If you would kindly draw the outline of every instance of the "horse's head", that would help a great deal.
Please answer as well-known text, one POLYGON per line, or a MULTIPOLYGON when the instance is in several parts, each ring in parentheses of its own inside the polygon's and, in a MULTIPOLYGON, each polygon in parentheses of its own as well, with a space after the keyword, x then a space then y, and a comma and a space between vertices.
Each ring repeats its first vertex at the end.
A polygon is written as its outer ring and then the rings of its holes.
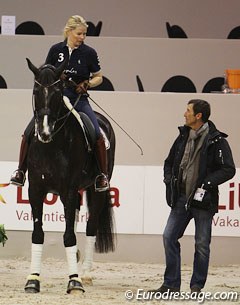
POLYGON ((57 121, 62 105, 62 85, 60 77, 65 67, 65 62, 57 68, 51 65, 44 65, 39 68, 35 67, 29 59, 27 58, 28 67, 33 73, 35 77, 35 81, 33 91, 33 107, 35 120, 36 132, 39 140, 44 143, 47 143, 51 141, 56 121, 57 121))

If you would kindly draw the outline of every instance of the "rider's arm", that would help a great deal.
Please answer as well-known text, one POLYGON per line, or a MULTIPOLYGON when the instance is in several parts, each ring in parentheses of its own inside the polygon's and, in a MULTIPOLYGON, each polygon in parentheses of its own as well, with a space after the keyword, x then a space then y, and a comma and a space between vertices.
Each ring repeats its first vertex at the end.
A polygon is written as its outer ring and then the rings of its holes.
POLYGON ((98 73, 93 73, 91 78, 88 83, 88 85, 90 88, 95 87, 101 84, 103 80, 102 73, 100 72, 96 72, 98 73))

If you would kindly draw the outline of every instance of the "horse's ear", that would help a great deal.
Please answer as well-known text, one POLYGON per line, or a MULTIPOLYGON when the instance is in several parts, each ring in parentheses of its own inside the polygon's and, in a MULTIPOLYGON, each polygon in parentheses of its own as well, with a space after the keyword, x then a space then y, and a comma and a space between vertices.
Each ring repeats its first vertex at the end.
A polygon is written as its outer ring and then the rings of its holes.
POLYGON ((31 61, 29 60, 31 59, 26 58, 28 65, 29 69, 34 73, 35 77, 39 74, 39 69, 33 65, 31 61))
POLYGON ((68 59, 65 59, 63 63, 57 68, 55 72, 57 77, 60 77, 62 73, 65 69, 66 68, 68 63, 68 59))

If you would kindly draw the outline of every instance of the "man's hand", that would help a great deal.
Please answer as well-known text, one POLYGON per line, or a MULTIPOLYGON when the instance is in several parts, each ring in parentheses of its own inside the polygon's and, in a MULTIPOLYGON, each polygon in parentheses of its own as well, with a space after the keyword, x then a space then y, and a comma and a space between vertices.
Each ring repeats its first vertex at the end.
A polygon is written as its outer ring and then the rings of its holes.
POLYGON ((78 94, 82 94, 87 92, 87 90, 89 87, 89 82, 90 81, 86 80, 82 82, 77 85, 76 89, 75 89, 78 94))

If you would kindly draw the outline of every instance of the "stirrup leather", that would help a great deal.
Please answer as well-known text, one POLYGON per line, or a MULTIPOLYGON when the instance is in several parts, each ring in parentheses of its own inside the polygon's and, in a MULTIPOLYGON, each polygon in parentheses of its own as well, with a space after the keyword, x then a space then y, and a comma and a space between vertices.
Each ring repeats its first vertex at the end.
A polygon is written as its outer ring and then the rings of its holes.
POLYGON ((110 189, 108 188, 110 188, 108 179, 107 175, 104 174, 104 173, 100 173, 102 174, 96 176, 95 181, 95 191, 98 192, 102 192, 108 190, 110 189), (101 182, 100 180, 101 178, 105 180, 106 184, 105 186, 101 186, 101 182))

